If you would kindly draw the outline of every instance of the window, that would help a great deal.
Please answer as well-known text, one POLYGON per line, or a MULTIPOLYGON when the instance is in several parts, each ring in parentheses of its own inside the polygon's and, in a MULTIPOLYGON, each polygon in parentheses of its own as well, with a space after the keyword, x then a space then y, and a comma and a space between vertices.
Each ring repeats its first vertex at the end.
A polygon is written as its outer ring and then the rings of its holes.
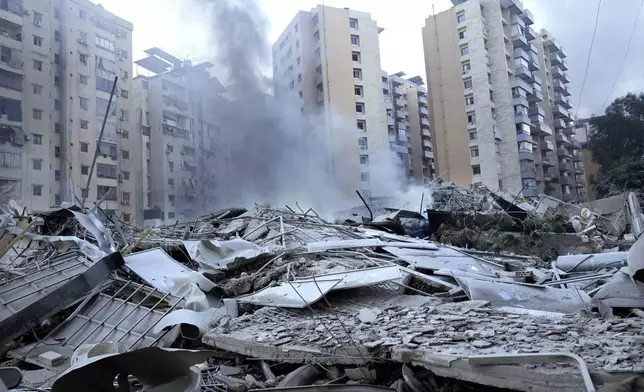
POLYGON ((43 43, 43 38, 35 35, 33 35, 33 44, 37 46, 42 47, 43 43))
POLYGON ((122 159, 126 159, 126 160, 130 158, 130 156, 129 151, 125 150, 122 150, 122 159))
POLYGON ((79 75, 79 82, 84 85, 87 85, 88 83, 88 76, 80 74, 79 75))
POLYGON ((81 150, 81 152, 83 152, 87 153, 89 149, 89 145, 90 144, 81 142, 80 144, 81 150))
POLYGON ((317 25, 319 21, 319 19, 318 14, 314 14, 316 15, 313 15, 312 20, 314 25, 317 25))
POLYGON ((79 60, 82 64, 87 65, 88 65, 88 56, 87 54, 79 53, 79 60))
POLYGON ((360 164, 363 165, 368 165, 369 163, 369 156, 367 155, 360 155, 360 164))
POLYGON ((349 20, 349 24, 350 28, 354 29, 358 29, 358 20, 353 18, 350 18, 349 20))
POLYGON ((86 130, 88 129, 89 121, 85 120, 80 120, 80 128, 86 130))
POLYGON ((315 42, 319 41, 320 37, 319 32, 319 30, 314 32, 313 37, 315 42))
POLYGON ((361 172, 361 181, 364 182, 369 182, 370 178, 370 177, 369 173, 361 172))
POLYGON ((60 85, 60 78, 59 76, 55 76, 54 79, 54 85, 57 87, 61 86, 60 85))
POLYGON ((169 161, 168 164, 169 172, 173 172, 174 170, 174 163, 171 161, 169 161))
POLYGON ((121 138, 125 139, 129 139, 129 132, 125 130, 121 130, 121 138))
POLYGON ((291 81, 289 84, 289 89, 292 90, 294 89, 294 81, 291 81))
POLYGON ((461 14, 457 14, 457 23, 461 23, 465 22, 466 18, 465 19, 465 14, 463 13, 459 13, 461 14))
POLYGON ((351 35, 351 44, 354 45, 358 46, 360 45, 360 41, 359 36, 355 35, 351 35))
POLYGON ((353 75, 354 79, 361 80, 362 80, 362 70, 358 69, 353 69, 353 75))
POLYGON ((61 171, 59 170, 55 170, 54 175, 55 182, 56 181, 60 181, 61 175, 61 171))
POLYGON ((169 194, 168 197, 168 201, 171 203, 175 203, 175 195, 169 194))
POLYGON ((354 92, 356 96, 363 96, 363 87, 361 86, 354 86, 354 92))
POLYGON ((85 10, 79 9, 79 17, 82 19, 87 19, 87 12, 85 10))
POLYGON ((494 102, 494 94, 492 90, 489 90, 489 97, 491 102, 494 102))
POLYGON ((60 194, 55 194, 55 202, 54 204, 58 206, 61 205, 62 199, 60 194))
POLYGON ((129 119, 129 111, 122 109, 120 111, 120 120, 123 121, 128 121, 129 119))
POLYGON ((468 112, 467 115, 467 120, 468 124, 472 125, 476 124, 476 117, 475 112, 468 112))
POLYGON ((352 58, 353 62, 357 62, 360 63, 361 61, 361 57, 360 52, 352 52, 352 58))
POLYGON ((60 158, 61 156, 61 147, 59 146, 55 146, 55 156, 56 158, 60 158))
POLYGON ((361 131, 366 131, 366 121, 364 120, 357 120, 357 128, 361 131))
POLYGON ((124 171, 121 173, 122 175, 123 180, 130 180, 130 172, 128 171, 124 171))
POLYGON ((462 73, 465 74, 469 73, 469 72, 471 69, 471 65, 469 61, 466 61, 462 63, 462 73))
POLYGON ((367 137, 360 137, 359 140, 359 146, 361 150, 367 150, 368 148, 368 141, 367 137))
POLYGON ((302 81, 302 74, 298 74, 297 81, 298 79, 298 83, 302 81))
POLYGON ((54 55, 54 63, 59 65, 60 63, 60 55, 56 53, 54 55))
POLYGON ((43 69, 43 62, 38 60, 33 59, 33 68, 38 71, 42 71, 43 69))
POLYGON ((110 80, 99 76, 96 76, 96 89, 102 91, 106 92, 111 93, 112 87, 114 82, 110 80))
POLYGON ((42 164, 43 160, 41 159, 32 159, 32 169, 37 171, 41 171, 42 169, 42 164))
POLYGON ((61 130, 61 124, 59 123, 55 123, 55 132, 56 134, 60 134, 61 130))
POLYGON ((32 112, 33 119, 40 120, 42 120, 42 116, 43 110, 37 109, 33 109, 33 114, 32 112))
POLYGON ((356 112, 359 113, 365 113, 365 110, 364 103, 356 103, 356 112))
POLYGON ((469 134, 469 140, 472 141, 477 140, 477 132, 475 131, 470 131, 469 134))
POLYGON ((142 80, 141 83, 142 89, 147 90, 148 90, 148 81, 146 80, 142 80))
POLYGON ((79 99, 81 109, 87 110, 89 105, 89 100, 90 99, 81 97, 79 99))
POLYGON ((37 84, 33 84, 33 93, 37 95, 41 95, 43 90, 43 86, 37 84))
POLYGON ((174 219, 175 217, 175 212, 168 212, 168 219, 174 219))
POLYGON ((481 169, 480 165, 473 165, 472 167, 472 171, 473 175, 480 175, 481 173, 481 169))
POLYGON ((465 90, 474 88, 473 87, 472 79, 473 78, 469 77, 463 80, 465 90))
POLYGON ((467 44, 465 45, 460 46, 460 51, 462 56, 468 55, 469 53, 469 47, 467 44))
POLYGON ((131 193, 129 192, 122 192, 121 197, 122 201, 126 201, 124 202, 130 201, 131 197, 131 193))
POLYGON ((89 173, 89 166, 83 165, 81 165, 81 175, 88 175, 89 173))
POLYGON ((174 188, 175 182, 176 181, 172 178, 169 178, 168 181, 168 185, 171 187, 169 188, 174 188))
POLYGON ((61 109, 61 101, 59 99, 55 99, 54 102, 54 106, 55 110, 56 110, 60 111, 61 109))
POLYGON ((467 33, 465 28, 464 28, 458 31, 459 37, 459 39, 465 39, 467 37, 467 33))
POLYGON ((60 42, 60 31, 56 30, 54 32, 54 38, 56 42, 60 42))
POLYGON ((122 70, 120 71, 121 75, 121 79, 126 80, 128 79, 129 75, 128 71, 122 70))
POLYGON ((32 134, 32 143, 35 145, 42 145, 42 135, 36 134, 32 134))
POLYGON ((470 156, 473 158, 479 157, 479 150, 478 146, 475 146, 470 148, 470 156))
POLYGON ((301 63, 301 57, 298 56, 297 59, 297 65, 300 65, 301 63))
POLYGON ((110 51, 114 51, 115 49, 115 43, 112 41, 104 38, 97 35, 95 38, 96 47, 97 46, 110 51))
POLYGON ((298 94, 300 98, 303 98, 303 92, 300 90, 298 94))
POLYGON ((125 212, 122 216, 121 220, 125 222, 128 222, 128 224, 131 220, 130 214, 126 213, 125 212))
POLYGON ((470 106, 474 104, 474 97, 473 95, 469 95, 465 97, 465 104, 466 106, 470 106))
POLYGON ((295 32, 298 32, 299 30, 299 23, 296 23, 296 25, 294 27, 295 32))
POLYGON ((42 193, 43 185, 32 185, 32 195, 35 196, 42 196, 42 193))
POLYGON ((320 49, 319 47, 315 49, 314 54, 315 59, 320 59, 320 53, 321 55, 320 49))

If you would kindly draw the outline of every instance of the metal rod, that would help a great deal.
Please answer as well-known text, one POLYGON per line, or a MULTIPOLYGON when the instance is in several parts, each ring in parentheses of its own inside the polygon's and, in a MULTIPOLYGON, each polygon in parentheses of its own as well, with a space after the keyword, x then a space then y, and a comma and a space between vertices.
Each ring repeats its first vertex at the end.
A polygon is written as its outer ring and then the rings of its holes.
POLYGON ((370 220, 373 221, 373 213, 371 209, 361 194, 357 189, 356 192, 368 210, 370 214, 370 220))
POLYGON ((112 101, 117 86, 118 76, 115 76, 113 84, 105 114, 103 120, 98 140, 91 167, 89 173, 85 189, 87 190, 83 194, 83 200, 82 198, 81 208, 84 209, 84 205, 87 197, 89 193, 89 189, 91 180, 103 137, 107 119, 109 115, 112 101))
MULTIPOLYGON (((132 307, 128 313, 117 323, 99 340, 102 341, 108 337, 113 331, 117 329, 119 325, 125 321, 132 313, 138 309, 138 305, 140 305, 144 303, 151 295, 157 292, 156 288, 154 288, 141 300, 137 306, 132 306, 132 307)), ((132 326, 131 328, 124 334, 128 334, 132 331, 132 326)))
POLYGON ((87 215, 91 215, 100 205, 111 193, 113 189, 114 188, 110 188, 101 198, 92 208, 87 215))

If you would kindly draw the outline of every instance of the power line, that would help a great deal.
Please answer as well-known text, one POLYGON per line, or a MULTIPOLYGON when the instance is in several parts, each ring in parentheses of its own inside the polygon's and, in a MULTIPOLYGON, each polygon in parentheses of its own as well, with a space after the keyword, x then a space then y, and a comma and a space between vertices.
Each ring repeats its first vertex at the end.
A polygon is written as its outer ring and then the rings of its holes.
POLYGON ((604 102, 602 105, 602 111, 604 111, 606 107, 607 103, 612 95, 617 82, 620 77, 624 67, 626 61, 630 52, 630 46, 638 25, 640 15, 644 4, 644 0, 641 0, 633 27, 629 37, 627 46, 626 51, 622 60, 619 71, 613 82, 609 93, 606 97, 604 102))
POLYGON ((602 0, 599 0, 598 3, 595 21, 591 42, 586 65, 584 78, 582 84, 579 100, 575 115, 575 119, 576 119, 580 108, 583 96, 583 93, 588 74, 589 67, 591 58, 592 50, 594 44, 598 23, 600 12, 601 4, 602 0))

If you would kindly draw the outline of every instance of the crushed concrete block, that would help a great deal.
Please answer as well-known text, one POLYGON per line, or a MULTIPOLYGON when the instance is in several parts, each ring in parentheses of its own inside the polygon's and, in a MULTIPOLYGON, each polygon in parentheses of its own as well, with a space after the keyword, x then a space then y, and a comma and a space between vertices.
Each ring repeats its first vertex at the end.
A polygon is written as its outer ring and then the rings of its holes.
POLYGON ((376 380, 376 372, 374 369, 370 369, 363 367, 358 368, 345 369, 345 374, 350 380, 357 381, 361 381, 363 380, 372 382, 376 380))
POLYGON ((367 308, 363 308, 359 311, 358 318, 359 320, 364 323, 373 323, 375 322, 377 318, 377 314, 373 311, 367 308))
POLYGON ((62 364, 65 360, 65 356, 56 352, 52 351, 48 351, 39 355, 39 361, 49 367, 54 367, 62 364))

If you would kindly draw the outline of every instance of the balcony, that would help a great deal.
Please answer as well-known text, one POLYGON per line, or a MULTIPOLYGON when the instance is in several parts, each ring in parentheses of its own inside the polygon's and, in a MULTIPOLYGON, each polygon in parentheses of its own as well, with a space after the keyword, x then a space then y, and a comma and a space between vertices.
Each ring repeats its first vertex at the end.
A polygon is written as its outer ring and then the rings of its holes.
POLYGON ((522 192, 523 197, 529 198, 534 197, 539 197, 539 192, 537 188, 535 187, 526 187, 528 188, 524 188, 522 192))
POLYGON ((555 38, 551 37, 544 41, 544 46, 548 48, 552 54, 552 52, 559 52, 561 48, 561 47, 555 38))
POLYGON ((388 92, 389 90, 389 84, 386 82, 382 82, 382 88, 383 90, 388 92))
POLYGON ((395 113, 395 118, 401 120, 402 120, 406 119, 407 115, 407 114, 405 111, 401 110, 396 110, 395 113))
MULTIPOLYGON (((532 73, 529 69, 529 68, 523 65, 517 64, 515 67, 515 75, 520 78, 527 81, 531 79, 532 77, 532 73)), ((530 92, 531 89, 526 90, 530 92)))
POLYGON ((519 143, 523 142, 534 143, 533 139, 531 135, 523 132, 518 132, 516 133, 517 137, 517 142, 519 143))
POLYGON ((396 86, 403 85, 405 82, 405 80, 399 76, 395 75, 391 75, 393 76, 390 76, 390 81, 396 86))
POLYGON ((542 163, 541 163, 544 168, 554 167, 554 163, 553 165, 549 158, 542 158, 542 163))
POLYGON ((422 145, 425 147, 432 149, 433 147, 432 143, 430 142, 432 141, 427 140, 423 140, 422 145))
POLYGON ((9 0, 0 2, 0 19, 7 21, 14 25, 19 26, 23 26, 23 10, 21 1, 13 0, 9 0))
POLYGON ((424 136, 430 138, 431 138, 431 134, 429 130, 425 129, 423 129, 422 132, 422 136, 424 136))
POLYGON ((517 34, 519 33, 514 33, 511 38, 512 42, 515 47, 524 47, 528 45, 527 39, 525 35, 517 34))
POLYGON ((385 108, 388 110, 393 110, 393 105, 391 101, 392 100, 386 99, 385 102, 385 108))
POLYGON ((537 55, 532 55, 529 57, 531 57, 529 61, 528 60, 529 69, 532 71, 536 71, 540 69, 539 61, 537 57, 537 55))
POLYGON ((578 194, 577 199, 578 202, 583 203, 588 202, 588 198, 587 195, 583 194, 578 194))
POLYGON ((537 173, 535 168, 522 168, 520 172, 521 174, 521 178, 524 179, 536 179, 537 175, 536 176, 537 173))
POLYGON ((426 105, 428 105, 428 100, 426 96, 424 95, 420 95, 419 94, 418 99, 419 104, 426 105))
POLYGON ((423 154, 425 158, 427 158, 434 159, 434 155, 433 151, 424 151, 423 154))
POLYGON ((14 73, 23 74, 23 63, 20 51, 3 47, 2 50, 2 55, 0 58, 0 69, 10 72, 14 73))
POLYGON ((560 180, 560 184, 563 185, 571 186, 573 183, 573 179, 570 177, 565 176, 561 176, 559 182, 560 180))
POLYGON ((571 202, 576 200, 575 196, 571 194, 563 194, 562 196, 562 200, 566 202, 571 202))
POLYGON ((545 111, 539 106, 530 106, 528 110, 528 114, 531 116, 539 115, 540 116, 545 116, 545 111))
POLYGON ((389 126, 393 126, 395 125, 395 121, 392 117, 388 115, 387 118, 388 127, 389 126))
POLYGON ((563 144, 567 146, 570 146, 571 144, 571 138, 561 133, 557 133, 555 138, 557 143, 559 144, 563 144))
POLYGON ((397 138, 396 133, 388 133, 388 139, 390 143, 395 143, 397 142, 397 138))
POLYGON ((530 58, 530 55, 525 50, 521 48, 518 48, 514 50, 514 57, 515 59, 520 58, 522 58, 529 62, 530 58))
POLYGON ((553 132, 552 128, 542 122, 534 122, 532 123, 533 129, 533 134, 537 136, 542 136, 547 135, 552 136, 553 132))
POLYGON ((500 4, 502 8, 507 8, 511 10, 509 11, 516 12, 523 12, 523 4, 521 0, 500 0, 500 4))
POLYGON ((393 90, 394 96, 399 97, 404 95, 404 91, 399 87, 395 87, 393 90))
POLYGON ((543 100, 543 96, 541 92, 541 91, 535 89, 531 89, 532 93, 531 92, 528 96, 528 101, 531 102, 542 102, 543 100))
POLYGON ((532 78, 531 76, 530 81, 533 87, 533 90, 535 85, 541 86, 542 85, 542 81, 541 80, 537 75, 537 73, 532 73, 532 78))
POLYGON ((574 154, 573 159, 574 162, 583 162, 583 155, 578 153, 576 154, 574 154))
POLYGON ((550 60, 552 65, 559 65, 562 63, 563 59, 561 56, 560 52, 550 53, 550 60))
POLYGON ((561 93, 565 96, 569 96, 571 95, 569 90, 567 86, 562 81, 557 79, 553 81, 553 85, 555 92, 561 93))
POLYGON ((430 115, 429 114, 429 112, 427 108, 425 107, 420 107, 419 110, 420 114, 426 116, 430 115))
POLYGON ((577 150, 581 150, 581 143, 576 139, 572 137, 571 136, 571 140, 572 148, 577 150))
POLYGON ((514 77, 510 79, 510 87, 513 88, 518 87, 526 91, 527 95, 528 94, 533 90, 531 86, 525 81, 519 78, 515 77, 514 77))
POLYGON ((558 148, 557 151, 557 155, 558 157, 562 157, 571 158, 572 156, 572 155, 568 149, 564 148, 558 148))
POLYGON ((553 126, 556 130, 561 129, 566 127, 564 120, 560 119, 555 119, 553 122, 553 126))
POLYGON ((515 123, 524 123, 529 125, 531 124, 530 119, 527 115, 528 114, 515 114, 515 123))
POLYGON ((576 179, 575 184, 576 187, 579 188, 584 188, 586 187, 586 183, 585 180, 581 179, 576 179))
POLYGON ((520 160, 534 161, 534 155, 532 152, 528 151, 519 150, 519 160, 522 161, 520 160))
POLYGON ((542 151, 554 151, 555 147, 553 142, 551 141, 544 141, 540 142, 540 147, 542 151))
POLYGON ((402 99, 398 98, 394 100, 394 105, 397 109, 400 108, 404 108, 406 104, 406 102, 402 99))
POLYGON ((574 171, 576 175, 583 175, 585 172, 584 167, 579 164, 581 163, 576 163, 574 166, 574 171))
POLYGON ((568 64, 566 60, 562 59, 561 63, 558 65, 565 71, 566 71, 570 68, 568 68, 568 64))
POLYGON ((562 107, 563 106, 557 105, 556 104, 552 106, 552 109, 553 117, 560 119, 570 120, 570 116, 567 110, 562 107))
POLYGON ((567 83, 571 82, 570 81, 568 77, 568 74, 565 72, 563 72, 561 78, 562 82, 567 83))
POLYGON ((514 97, 512 101, 513 106, 515 106, 520 105, 525 107, 529 107, 529 103, 527 99, 527 98, 519 96, 520 97, 514 97))

